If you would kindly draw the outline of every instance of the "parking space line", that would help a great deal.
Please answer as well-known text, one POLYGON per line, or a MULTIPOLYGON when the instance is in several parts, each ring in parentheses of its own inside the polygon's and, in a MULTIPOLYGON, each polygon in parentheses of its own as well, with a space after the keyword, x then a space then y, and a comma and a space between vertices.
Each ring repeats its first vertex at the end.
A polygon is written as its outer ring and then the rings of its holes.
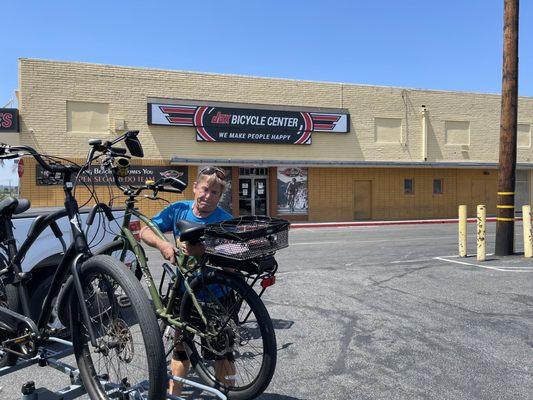
POLYGON ((423 259, 405 260, 400 260, 392 261, 389 263, 394 264, 413 263, 420 262, 430 261, 434 258, 427 258, 423 259))
POLYGON ((502 272, 533 272, 533 268, 529 267, 498 267, 482 265, 455 260, 451 260, 443 257, 434 257, 434 259, 446 262, 458 264, 463 265, 472 266, 481 268, 494 270, 502 272))
MULTIPOLYGON (((354 240, 332 241, 308 242, 290 243, 290 246, 303 245, 315 245, 326 244, 347 243, 351 243, 355 244, 360 243, 369 243, 386 242, 390 242, 392 239, 378 239, 368 240, 352 239, 354 240)), ((429 236, 424 237, 406 238, 395 238, 393 242, 402 241, 421 241, 425 240, 434 241, 437 239, 455 238, 457 236, 455 235, 451 236, 439 236, 427 237, 429 236)))

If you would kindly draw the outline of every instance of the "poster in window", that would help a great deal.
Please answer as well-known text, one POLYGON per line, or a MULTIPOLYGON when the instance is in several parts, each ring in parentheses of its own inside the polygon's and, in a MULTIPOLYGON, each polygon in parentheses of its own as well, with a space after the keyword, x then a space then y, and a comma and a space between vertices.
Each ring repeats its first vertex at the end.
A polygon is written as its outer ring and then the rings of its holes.
POLYGON ((286 168, 278 168, 277 178, 278 188, 278 215, 306 215, 308 212, 308 195, 307 180, 308 168, 288 167, 286 168))

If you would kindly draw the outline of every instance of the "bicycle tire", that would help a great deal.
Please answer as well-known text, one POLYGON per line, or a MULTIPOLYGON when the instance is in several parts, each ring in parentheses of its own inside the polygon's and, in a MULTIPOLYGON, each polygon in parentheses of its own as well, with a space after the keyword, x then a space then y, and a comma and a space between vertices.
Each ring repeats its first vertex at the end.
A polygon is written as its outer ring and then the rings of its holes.
MULTIPOLYGON (((124 247, 125 239, 119 238, 99 248, 95 252, 95 254, 100 254, 109 255, 123 263, 134 273, 136 278, 140 280, 142 276, 142 271, 140 267, 135 253, 128 242, 126 242, 126 247, 124 247), (126 254, 116 254, 121 251, 125 248, 126 254)), ((145 256, 144 249, 143 250, 141 246, 141 250, 145 256)))
POLYGON ((72 338, 74 353, 85 388, 91 399, 105 399, 109 390, 114 391, 118 388, 125 391, 136 390, 134 398, 166 399, 167 379, 164 353, 155 312, 144 291, 129 269, 108 255, 96 255, 87 260, 81 267, 80 277, 84 291, 84 300, 88 307, 98 344, 97 350, 92 347, 82 318, 76 291, 72 289, 70 301, 72 338), (119 300, 121 293, 129 298, 129 306, 122 307, 119 300), (110 354, 110 358, 102 367, 101 358, 110 354), (110 362, 123 362, 116 369, 110 362), (121 308, 131 309, 121 313, 121 308), (94 278, 102 279, 93 283, 94 278), (102 386, 101 379, 107 382, 102 386), (143 341, 137 346, 137 341, 143 341))
MULTIPOLYGON (((37 321, 41 313, 44 302, 54 278, 53 274, 50 274, 36 281, 31 284, 29 304, 31 318, 35 321, 37 321)), ((55 328, 59 332, 53 335, 65 338, 70 337, 70 322, 69 318, 68 307, 62 308, 58 300, 59 295, 52 300, 52 313, 50 317, 49 326, 51 328, 55 328)), ((68 306, 68 301, 64 303, 68 306)))
MULTIPOLYGON (((18 294, 17 288, 11 284, 5 284, 0 280, 0 305, 5 307, 13 311, 20 313, 22 308, 18 294)), ((15 365, 18 359, 18 356, 12 353, 4 352, 0 352, 0 368, 15 365)), ((0 343, 4 340, 8 339, 12 337, 9 333, 1 329, 0 330, 0 343)))
POLYGON ((168 325, 165 321, 161 320, 159 322, 160 333, 162 337, 163 346, 165 353, 165 357, 167 366, 169 366, 173 355, 173 351, 175 346, 175 341, 174 336, 175 338, 176 329, 172 325, 168 325))
MULTIPOLYGON (((269 385, 275 370, 277 358, 276 338, 271 319, 266 308, 257 294, 240 278, 234 275, 218 271, 209 271, 194 279, 190 284, 196 297, 204 297, 199 302, 208 321, 208 325, 224 327, 211 342, 199 340, 193 333, 183 332, 184 347, 192 365, 203 381, 227 394, 231 399, 240 400, 255 398, 261 394, 269 385), (216 361, 211 359, 216 351, 226 353, 217 355, 232 361, 223 361, 222 368, 230 368, 229 363, 234 365, 228 373, 233 373, 231 381, 222 381, 216 374, 216 361), (213 284, 223 286, 231 290, 224 297, 233 296, 233 300, 229 300, 230 305, 224 306, 220 297, 216 300, 206 296, 213 284), (260 365, 251 372, 244 365, 247 359, 254 359, 257 343, 263 346, 260 365), (251 318, 241 321, 248 311, 252 311, 251 318), (253 342, 249 349, 243 346, 253 342), (243 379, 252 377, 248 383, 243 379), (221 320, 219 314, 226 314, 221 320), (222 351, 221 346, 225 346, 222 351)), ((181 321, 205 333, 206 327, 199 319, 190 294, 184 293, 180 313, 181 321)))

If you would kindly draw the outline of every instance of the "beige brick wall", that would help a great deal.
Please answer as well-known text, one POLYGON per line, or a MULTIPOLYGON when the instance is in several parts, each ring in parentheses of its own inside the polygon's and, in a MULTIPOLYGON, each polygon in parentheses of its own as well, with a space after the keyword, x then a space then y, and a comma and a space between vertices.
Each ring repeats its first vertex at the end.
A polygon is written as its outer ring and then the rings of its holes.
MULTIPOLYGON (((220 158, 345 161, 422 161, 422 136, 420 107, 423 103, 429 112, 428 137, 428 161, 461 162, 498 162, 498 154, 500 97, 496 95, 422 90, 276 79, 170 71, 89 64, 20 59, 20 82, 21 142, 60 156, 85 156, 88 138, 101 135, 81 133, 67 133, 66 101, 100 102, 109 104, 109 137, 113 137, 114 119, 125 119, 128 129, 140 129, 147 158, 167 160, 175 156, 193 158, 220 158), (175 99, 188 99, 262 105, 340 108, 348 110, 351 118, 350 134, 313 133, 313 145, 277 145, 237 143, 196 143, 194 128, 147 126, 147 99, 152 97, 175 99), (374 136, 374 121, 375 117, 402 118, 404 143, 376 143, 374 136), (445 145, 445 120, 470 121, 470 147, 465 149, 457 145, 445 145)), ((533 98, 520 98, 518 123, 533 124, 533 98)), ((518 162, 533 162, 532 148, 518 149, 518 162)))
MULTIPOLYGON (((148 165, 167 165, 172 157, 196 159, 212 158, 261 160, 349 162, 423 162, 421 105, 425 105, 428 112, 427 137, 427 162, 498 163, 500 95, 409 89, 183 72, 76 63, 20 59, 19 106, 21 117, 20 143, 32 146, 45 153, 82 160, 88 149, 87 140, 94 137, 108 139, 115 138, 114 119, 126 120, 127 129, 139 129, 146 157, 141 163, 148 165), (344 109, 350 114, 350 130, 349 134, 313 133, 313 145, 284 145, 196 142, 195 128, 148 126, 147 121, 147 101, 151 98, 161 98, 233 103, 251 107, 255 104, 277 108, 294 107, 344 109), (67 101, 107 103, 109 112, 109 128, 107 133, 67 132, 67 101), (402 136, 396 143, 380 143, 375 140, 375 118, 395 118, 401 120, 402 136), (469 146, 446 144, 445 121, 468 121, 470 129, 469 146)), ((317 168, 309 167, 309 221, 350 221, 354 219, 354 180, 372 181, 371 203, 372 219, 390 219, 456 217, 458 204, 468 204, 472 216, 477 204, 486 203, 489 215, 496 212, 497 171, 492 169, 422 168, 317 168), (407 177, 415 180, 415 195, 403 194, 403 181, 407 177), (433 179, 443 179, 444 193, 436 196, 432 192, 433 179)), ((62 188, 35 186, 35 164, 27 162, 20 195, 31 198, 35 206, 61 205, 63 200, 62 188)), ((533 98, 520 98, 517 122, 533 126, 533 98)), ((518 149, 518 162, 533 165, 533 153, 531 147, 518 149)), ((153 216, 163 205, 145 200, 140 205, 143 212, 153 216)), ((171 201, 192 197, 191 186, 183 196, 170 196, 171 201)), ((107 201, 107 188, 97 188, 99 196, 107 201)), ((192 165, 188 170, 191 183, 197 170, 192 165)), ((82 204, 89 196, 81 190, 78 201, 82 204)), ((533 194, 532 169, 529 173, 529 192, 533 194)), ((276 197, 275 185, 271 186, 270 198, 276 197)))
POLYGON ((489 170, 395 168, 310 168, 308 177, 309 199, 309 221, 327 222, 332 221, 354 221, 354 181, 367 180, 372 182, 371 199, 371 219, 380 220, 414 219, 421 218, 457 218, 457 204, 464 204, 468 206, 469 216, 475 216, 477 204, 486 204, 488 215, 496 215, 497 170, 489 170), (404 194, 404 179, 414 179, 414 194, 404 194), (443 194, 433 194, 433 179, 443 179, 443 194))

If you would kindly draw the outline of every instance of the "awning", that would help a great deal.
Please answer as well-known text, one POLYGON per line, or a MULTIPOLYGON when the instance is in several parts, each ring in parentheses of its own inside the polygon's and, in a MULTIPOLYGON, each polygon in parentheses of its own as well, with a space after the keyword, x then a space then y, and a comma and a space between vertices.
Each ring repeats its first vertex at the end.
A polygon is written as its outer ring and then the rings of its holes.
MULTIPOLYGON (((457 168, 480 169, 497 169, 499 164, 495 163, 469 162, 408 162, 400 161, 396 162, 382 161, 347 161, 325 160, 287 160, 265 159, 257 160, 249 159, 227 158, 197 158, 171 157, 171 164, 178 165, 206 165, 229 166, 277 167, 282 166, 323 167, 373 167, 378 168, 382 167, 397 168, 457 168)), ((533 169, 533 163, 517 163, 517 169, 522 169, 526 170, 533 169)))

